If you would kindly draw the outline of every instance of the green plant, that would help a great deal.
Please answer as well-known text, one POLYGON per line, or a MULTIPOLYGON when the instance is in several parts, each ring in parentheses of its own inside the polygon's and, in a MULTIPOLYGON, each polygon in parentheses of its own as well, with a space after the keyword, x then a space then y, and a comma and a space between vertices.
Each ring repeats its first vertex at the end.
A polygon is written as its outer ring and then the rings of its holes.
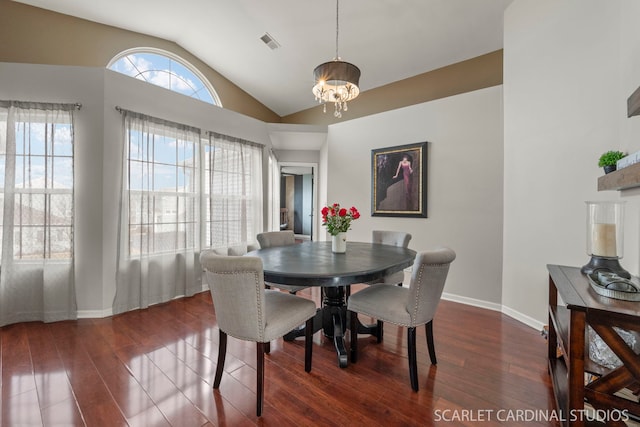
POLYGON ((599 159, 598 167, 602 167, 610 165, 616 165, 617 161, 625 157, 627 154, 620 151, 608 151, 603 153, 599 159))

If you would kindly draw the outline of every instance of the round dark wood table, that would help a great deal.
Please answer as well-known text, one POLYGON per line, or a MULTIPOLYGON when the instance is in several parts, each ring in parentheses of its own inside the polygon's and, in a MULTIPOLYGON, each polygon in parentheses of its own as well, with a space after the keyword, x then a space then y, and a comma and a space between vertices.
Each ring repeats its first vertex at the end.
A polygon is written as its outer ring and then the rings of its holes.
MULTIPOLYGON (((250 252, 246 256, 256 256, 262 259, 265 281, 277 284, 312 286, 322 286, 322 307, 318 309, 314 322, 314 333, 322 328, 326 337, 333 338, 340 367, 346 367, 348 362, 347 353, 344 341, 345 328, 350 324, 347 320, 345 293, 346 287, 352 284, 376 282, 389 275, 412 265, 416 252, 410 249, 395 246, 360 242, 347 242, 346 253, 338 254, 332 252, 331 242, 304 242, 299 244, 262 249, 250 252)), ((369 326, 359 325, 357 333, 377 334, 375 325, 369 326)), ((304 334, 304 329, 292 331, 284 337, 287 341, 304 334)))

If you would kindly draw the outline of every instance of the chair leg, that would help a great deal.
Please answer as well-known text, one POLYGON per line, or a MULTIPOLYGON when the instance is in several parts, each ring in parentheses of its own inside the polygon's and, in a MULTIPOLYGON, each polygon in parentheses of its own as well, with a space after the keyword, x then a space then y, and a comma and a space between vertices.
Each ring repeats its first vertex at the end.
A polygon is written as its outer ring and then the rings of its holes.
POLYGON ((219 388, 224 368, 225 358, 226 354, 227 340, 227 334, 221 330, 219 330, 219 349, 218 356, 217 365, 213 387, 215 389, 219 388))
POLYGON ((305 328, 305 372, 310 372, 312 367, 312 358, 313 328, 313 324, 314 318, 312 317, 306 321, 305 328))
POLYGON ((358 347, 357 338, 357 328, 358 324, 357 313, 349 310, 348 314, 350 318, 350 339, 351 361, 352 363, 356 363, 358 354, 357 345, 358 347))
POLYGON ((408 327, 408 354, 409 370, 411 386, 413 390, 417 392, 419 388, 418 385, 417 364, 416 351, 416 331, 415 327, 408 327))
POLYGON ((264 351, 265 343, 257 342, 257 352, 256 356, 257 374, 257 385, 256 389, 257 391, 256 404, 256 414, 259 418, 262 414, 263 404, 264 378, 264 351))
POLYGON ((264 343, 265 345, 264 350, 265 354, 270 354, 270 342, 264 343))
POLYGON ((383 339, 383 323, 381 320, 377 320, 376 325, 377 325, 377 329, 376 334, 377 343, 381 343, 383 339))
POLYGON ((426 333, 427 345, 432 365, 437 365, 437 361, 435 352, 433 332, 433 319, 425 325, 426 333))

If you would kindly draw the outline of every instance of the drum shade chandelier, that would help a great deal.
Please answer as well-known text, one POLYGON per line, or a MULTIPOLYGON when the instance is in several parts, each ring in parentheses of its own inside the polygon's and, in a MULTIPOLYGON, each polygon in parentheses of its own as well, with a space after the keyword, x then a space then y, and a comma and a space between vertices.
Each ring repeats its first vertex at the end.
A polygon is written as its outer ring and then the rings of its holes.
POLYGON ((361 72, 358 67, 350 63, 342 61, 338 53, 339 18, 339 0, 336 0, 336 54, 333 61, 323 63, 317 66, 314 70, 314 85, 312 91, 317 101, 323 105, 323 110, 326 114, 326 102, 333 102, 335 108, 334 115, 337 119, 342 117, 342 111, 348 111, 347 102, 356 98, 359 94, 359 89, 358 85, 361 72))

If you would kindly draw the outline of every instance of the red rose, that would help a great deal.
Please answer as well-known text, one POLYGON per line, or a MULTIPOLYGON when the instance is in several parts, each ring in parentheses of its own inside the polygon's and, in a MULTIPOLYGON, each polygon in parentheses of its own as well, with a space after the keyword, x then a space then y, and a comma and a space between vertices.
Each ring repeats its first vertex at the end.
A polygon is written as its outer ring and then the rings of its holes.
POLYGON ((353 218, 354 219, 358 219, 360 217, 360 213, 357 211, 356 211, 352 214, 353 218))
POLYGON ((346 216, 347 212, 348 211, 344 208, 341 208, 338 214, 342 217, 346 216))
POLYGON ((328 214, 329 210, 329 208, 325 206, 325 207, 322 208, 321 213, 324 217, 325 216, 328 214))

